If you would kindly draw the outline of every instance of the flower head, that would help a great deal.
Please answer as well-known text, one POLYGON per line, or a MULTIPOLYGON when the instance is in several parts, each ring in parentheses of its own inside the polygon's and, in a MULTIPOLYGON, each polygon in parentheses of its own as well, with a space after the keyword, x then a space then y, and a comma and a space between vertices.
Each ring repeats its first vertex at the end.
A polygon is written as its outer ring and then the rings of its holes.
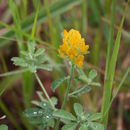
POLYGON ((79 67, 82 67, 84 59, 84 56, 83 55, 87 53, 89 46, 87 45, 85 45, 85 41, 83 37, 82 39, 80 32, 79 34, 79 31, 72 29, 68 32, 65 30, 64 31, 63 42, 62 46, 61 44, 58 51, 61 57, 66 58, 64 57, 69 57, 70 60, 79 67))

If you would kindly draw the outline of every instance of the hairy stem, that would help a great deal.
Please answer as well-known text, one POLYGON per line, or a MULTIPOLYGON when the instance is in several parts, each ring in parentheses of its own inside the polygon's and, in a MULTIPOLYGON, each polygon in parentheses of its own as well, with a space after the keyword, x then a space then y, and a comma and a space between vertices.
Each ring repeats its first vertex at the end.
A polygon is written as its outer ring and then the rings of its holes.
MULTIPOLYGON (((70 89, 71 87, 71 83, 73 76, 74 68, 74 64, 72 64, 71 69, 70 76, 67 87, 65 97, 61 107, 61 109, 64 109, 65 106, 68 98, 70 89)), ((57 121, 55 130, 58 130, 59 129, 60 119, 57 120, 59 121, 57 121)))
POLYGON ((44 87, 41 81, 36 73, 35 72, 35 76, 42 90, 50 103, 53 108, 54 108, 54 106, 51 100, 44 87))

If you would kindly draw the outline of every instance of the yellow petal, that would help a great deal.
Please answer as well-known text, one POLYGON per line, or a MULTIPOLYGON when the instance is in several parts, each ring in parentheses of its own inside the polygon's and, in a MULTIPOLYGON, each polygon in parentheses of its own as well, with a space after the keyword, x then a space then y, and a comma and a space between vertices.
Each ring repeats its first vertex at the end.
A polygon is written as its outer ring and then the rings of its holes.
POLYGON ((69 34, 68 33, 66 29, 64 29, 64 35, 65 37, 69 34))
POLYGON ((82 67, 83 63, 84 57, 83 55, 79 55, 75 60, 75 64, 79 67, 82 67))

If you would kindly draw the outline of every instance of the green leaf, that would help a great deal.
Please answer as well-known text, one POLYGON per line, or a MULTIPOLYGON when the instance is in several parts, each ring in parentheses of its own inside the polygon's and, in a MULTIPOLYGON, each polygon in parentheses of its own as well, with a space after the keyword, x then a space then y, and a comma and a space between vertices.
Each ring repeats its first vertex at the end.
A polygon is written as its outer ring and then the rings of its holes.
POLYGON ((10 76, 8 78, 8 76, 2 79, 0 83, 0 98, 4 92, 13 86, 21 79, 21 75, 12 75, 10 76))
POLYGON ((55 97, 52 97, 51 100, 54 106, 57 105, 58 101, 59 100, 55 97))
POLYGON ((45 54, 41 55, 40 55, 36 57, 35 56, 36 64, 37 65, 42 64, 46 62, 47 61, 48 61, 45 54))
POLYGON ((84 75, 80 75, 79 78, 79 80, 81 80, 85 82, 89 82, 89 78, 87 78, 87 76, 83 74, 84 75))
POLYGON ((48 121, 48 126, 52 127, 53 128, 55 124, 55 123, 54 119, 50 119, 49 123, 48 121))
POLYGON ((97 71, 95 70, 91 70, 89 73, 89 78, 93 80, 97 75, 97 71))
POLYGON ((47 125, 45 124, 39 124, 41 125, 37 125, 38 129, 39 130, 46 130, 47 125))
POLYGON ((45 70, 49 71, 52 71, 52 66, 49 64, 42 64, 36 67, 39 69, 45 70))
POLYGON ((80 128, 78 129, 81 130, 89 130, 86 124, 81 124, 80 128))
POLYGON ((26 117, 33 117, 42 116, 43 112, 43 110, 39 108, 36 107, 34 108, 25 109, 24 113, 26 117))
POLYGON ((41 107, 41 102, 36 100, 32 100, 31 103, 39 107, 41 107))
POLYGON ((85 112, 84 114, 86 118, 89 118, 92 114, 92 112, 85 112))
POLYGON ((71 124, 71 121, 66 119, 61 119, 61 123, 62 122, 65 124, 71 124))
POLYGON ((76 117, 71 114, 71 113, 64 110, 58 110, 54 112, 53 111, 53 116, 60 118, 67 119, 67 120, 76 121, 76 117))
POLYGON ((105 130, 104 125, 103 125, 99 123, 94 122, 90 122, 89 125, 92 129, 93 130, 105 130))
POLYGON ((90 115, 88 119, 90 121, 95 121, 101 119, 102 115, 101 113, 95 113, 91 115, 90 115))
POLYGON ((8 126, 4 124, 0 125, 0 130, 8 130, 8 126))
POLYGON ((38 48, 40 49, 37 49, 35 53, 35 57, 36 57, 43 54, 45 51, 46 50, 42 48, 38 48))
POLYGON ((37 70, 36 66, 32 65, 28 65, 28 67, 30 71, 30 72, 35 73, 36 73, 36 68, 37 70))
POLYGON ((73 92, 68 95, 71 96, 74 97, 72 96, 76 97, 82 94, 89 92, 91 89, 89 86, 87 86, 79 88, 73 92))
POLYGON ((27 51, 20 51, 20 54, 24 56, 29 56, 27 51))
POLYGON ((45 104, 41 104, 42 108, 43 109, 39 108, 35 107, 36 108, 30 108, 25 110, 24 113, 24 114, 30 122, 32 124, 37 125, 46 124, 47 126, 48 122, 54 117, 52 115, 53 111, 49 104, 47 103, 43 103, 45 104))
POLYGON ((44 111, 42 109, 38 108, 28 108, 30 109, 25 109, 24 114, 27 118, 31 124, 38 125, 42 124, 43 123, 42 118, 42 117, 44 113, 44 111))
POLYGON ((95 87, 100 87, 102 85, 100 83, 96 82, 92 82, 88 85, 91 85, 95 87))
POLYGON ((36 92, 40 100, 41 101, 46 102, 46 100, 43 96, 42 94, 44 93, 42 91, 38 91, 36 92))
POLYGON ((16 57, 14 57, 11 59, 16 66, 28 67, 26 66, 29 64, 26 63, 24 59, 16 57))
POLYGON ((64 125, 61 130, 75 130, 78 124, 76 123, 72 123, 70 124, 64 125))
POLYGON ((35 51, 35 44, 37 44, 33 41, 28 41, 28 42, 27 46, 28 44, 28 49, 31 55, 33 55, 35 51))
POLYGON ((47 111, 52 111, 52 107, 48 101, 42 101, 41 104, 41 108, 47 111))
POLYGON ((75 103, 74 106, 74 110, 77 116, 80 116, 83 112, 83 108, 79 103, 75 103))
POLYGON ((69 79, 69 76, 65 77, 63 77, 59 79, 54 81, 52 84, 51 88, 54 92, 61 84, 62 83, 66 80, 69 79))

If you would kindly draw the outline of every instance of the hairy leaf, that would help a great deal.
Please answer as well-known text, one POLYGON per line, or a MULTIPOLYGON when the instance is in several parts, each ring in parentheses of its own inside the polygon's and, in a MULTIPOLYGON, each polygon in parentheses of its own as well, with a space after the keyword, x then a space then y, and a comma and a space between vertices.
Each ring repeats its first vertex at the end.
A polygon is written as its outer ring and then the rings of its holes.
POLYGON ((54 92, 61 84, 62 83, 66 80, 69 79, 69 76, 65 77, 63 77, 57 80, 56 80, 53 82, 51 87, 54 92))
POLYGON ((56 117, 65 119, 75 121, 76 119, 76 117, 71 114, 71 113, 64 110, 58 110, 54 112, 53 115, 54 116, 56 117))
POLYGON ((82 104, 76 103, 74 105, 74 110, 77 116, 80 116, 83 112, 83 107, 80 105, 82 104))
POLYGON ((75 130, 78 124, 76 123, 72 123, 70 124, 64 125, 61 130, 75 130))

